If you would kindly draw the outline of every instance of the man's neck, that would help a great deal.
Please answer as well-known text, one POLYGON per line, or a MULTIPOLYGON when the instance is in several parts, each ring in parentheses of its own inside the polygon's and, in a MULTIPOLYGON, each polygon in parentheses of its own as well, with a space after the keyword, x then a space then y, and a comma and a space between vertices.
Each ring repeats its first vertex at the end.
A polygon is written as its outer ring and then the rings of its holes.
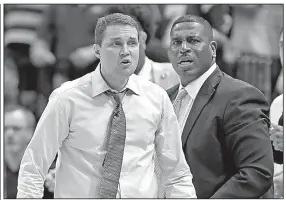
POLYGON ((119 92, 120 91, 125 87, 129 79, 129 77, 119 77, 118 75, 110 74, 109 75, 105 74, 101 69, 100 72, 102 76, 105 81, 110 87, 110 88, 115 90, 119 92))
POLYGON ((134 74, 138 75, 142 69, 145 63, 145 57, 144 55, 144 59, 140 60, 139 61, 136 69, 134 73, 134 74))
POLYGON ((183 87, 185 87, 191 83, 193 83, 193 82, 198 80, 200 78, 206 73, 208 72, 206 71, 209 71, 216 62, 214 59, 211 63, 210 67, 198 77, 194 77, 196 78, 191 79, 188 77, 185 79, 184 80, 181 76, 181 83, 183 87))

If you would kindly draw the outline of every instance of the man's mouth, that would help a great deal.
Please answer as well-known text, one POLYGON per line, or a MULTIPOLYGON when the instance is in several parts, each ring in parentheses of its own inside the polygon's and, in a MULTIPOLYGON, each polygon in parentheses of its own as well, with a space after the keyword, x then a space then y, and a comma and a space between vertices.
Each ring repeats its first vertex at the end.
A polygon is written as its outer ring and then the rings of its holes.
POLYGON ((186 67, 190 66, 193 62, 193 60, 189 57, 184 57, 186 58, 181 58, 178 63, 178 66, 181 67, 186 67))
POLYGON ((131 61, 128 59, 123 59, 121 62, 121 64, 126 65, 131 64, 131 61))
POLYGON ((190 60, 185 60, 187 61, 182 61, 178 63, 182 65, 187 65, 192 63, 194 61, 190 60))

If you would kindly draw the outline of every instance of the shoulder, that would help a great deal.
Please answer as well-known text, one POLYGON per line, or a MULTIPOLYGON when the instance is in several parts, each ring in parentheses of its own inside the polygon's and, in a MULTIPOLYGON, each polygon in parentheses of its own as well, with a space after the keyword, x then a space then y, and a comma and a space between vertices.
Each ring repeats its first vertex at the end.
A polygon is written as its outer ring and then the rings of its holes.
POLYGON ((55 89, 51 94, 49 98, 49 100, 54 99, 66 99, 80 93, 87 93, 90 91, 91 87, 91 73, 88 74, 72 81, 68 81, 64 83, 58 88, 55 89))
POLYGON ((239 123, 244 124, 252 124, 250 123, 261 121, 261 123, 269 125, 269 103, 261 91, 253 86, 243 81, 239 80, 229 77, 222 77, 221 83, 219 85, 217 90, 216 101, 220 106, 221 104, 223 120, 226 126, 230 125, 231 129, 228 130, 234 130, 235 126, 234 125, 239 123))
POLYGON ((223 74, 223 75, 220 83, 218 87, 218 90, 224 94, 224 95, 233 97, 237 98, 238 97, 250 97, 255 96, 264 100, 266 100, 265 97, 261 91, 252 85, 241 80, 236 79, 224 73, 223 74))
MULTIPOLYGON (((231 77, 223 73, 221 80, 217 87, 214 95, 214 99, 216 103, 216 107, 221 108, 224 116, 232 116, 229 118, 236 118, 232 115, 235 113, 243 113, 246 115, 243 117, 250 116, 254 116, 258 118, 263 115, 264 117, 269 116, 269 103, 261 91, 253 86, 245 82, 231 77), (252 113, 249 115, 247 114, 252 113)), ((242 116, 236 114, 234 116, 242 116)))

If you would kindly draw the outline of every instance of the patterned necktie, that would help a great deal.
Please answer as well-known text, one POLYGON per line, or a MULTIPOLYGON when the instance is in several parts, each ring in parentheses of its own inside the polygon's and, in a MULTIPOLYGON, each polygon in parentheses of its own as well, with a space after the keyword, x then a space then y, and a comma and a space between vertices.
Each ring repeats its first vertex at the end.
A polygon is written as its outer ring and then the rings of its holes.
POLYGON ((154 156, 155 172, 157 179, 158 191, 157 195, 158 193, 158 198, 165 198, 165 191, 164 186, 161 179, 162 179, 161 175, 162 176, 161 170, 159 165, 158 156, 156 152, 155 152, 154 156))
POLYGON ((126 120, 124 112, 122 106, 119 94, 109 91, 105 92, 114 98, 117 104, 116 107, 111 116, 110 129, 110 135, 107 152, 104 159, 103 164, 103 173, 100 184, 99 194, 100 198, 116 198, 116 194, 117 194, 120 175, 121 170, 124 151, 126 134, 126 120))
POLYGON ((184 89, 186 88, 182 88, 179 92, 179 93, 175 100, 173 104, 174 110, 177 117, 179 120, 179 113, 181 106, 183 98, 188 94, 186 90, 184 89))

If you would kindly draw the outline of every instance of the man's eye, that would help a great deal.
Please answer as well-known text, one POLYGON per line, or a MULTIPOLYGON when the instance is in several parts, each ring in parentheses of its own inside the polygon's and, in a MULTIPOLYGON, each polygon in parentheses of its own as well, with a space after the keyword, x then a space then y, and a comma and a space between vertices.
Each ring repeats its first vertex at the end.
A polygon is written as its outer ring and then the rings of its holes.
POLYGON ((201 42, 197 39, 190 39, 190 41, 189 39, 190 43, 197 43, 201 42))
POLYGON ((135 41, 130 41, 129 40, 128 45, 132 46, 136 46, 137 44, 137 42, 135 41))
POLYGON ((176 41, 178 40, 172 42, 174 43, 171 44, 176 45, 180 45, 181 43, 181 41, 176 41))
POLYGON ((115 42, 112 43, 113 46, 120 46, 120 42, 115 41, 115 42))

